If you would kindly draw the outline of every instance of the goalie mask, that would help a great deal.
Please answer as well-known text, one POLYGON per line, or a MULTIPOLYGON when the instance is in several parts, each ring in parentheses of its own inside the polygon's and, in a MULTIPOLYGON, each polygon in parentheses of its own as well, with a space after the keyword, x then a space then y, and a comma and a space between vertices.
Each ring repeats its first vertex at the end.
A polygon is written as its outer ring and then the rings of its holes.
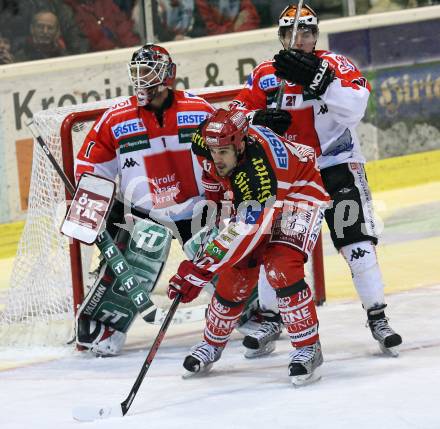
POLYGON ((128 65, 128 69, 130 81, 134 88, 139 106, 146 106, 153 100, 158 92, 162 91, 167 87, 172 87, 175 78, 176 70, 176 66, 173 62, 167 50, 157 45, 151 44, 147 44, 133 53, 132 59, 128 65))
MULTIPOLYGON (((319 30, 318 26, 319 20, 315 11, 309 5, 302 5, 301 12, 299 18, 296 40, 291 44, 294 48, 303 50, 305 52, 311 52, 314 50, 319 34, 319 30)), ((284 48, 289 50, 293 31, 297 9, 297 5, 288 5, 281 13, 279 17, 279 32, 278 30, 279 39, 284 48)))

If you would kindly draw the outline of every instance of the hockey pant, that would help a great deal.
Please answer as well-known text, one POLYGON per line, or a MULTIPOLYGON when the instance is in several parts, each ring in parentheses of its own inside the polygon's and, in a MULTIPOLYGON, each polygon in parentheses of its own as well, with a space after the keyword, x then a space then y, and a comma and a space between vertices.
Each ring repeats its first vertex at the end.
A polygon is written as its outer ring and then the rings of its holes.
MULTIPOLYGON (((322 169, 321 173, 324 185, 332 200, 332 206, 325 211, 325 216, 333 243, 337 250, 342 254, 350 268, 354 284, 363 306, 366 310, 384 303, 384 286, 377 258, 375 247, 377 240, 376 223, 374 218, 371 194, 368 184, 363 163, 346 163, 322 169)), ((258 287, 260 306, 263 310, 276 310, 276 298, 262 269, 258 287)))
POLYGON ((313 344, 319 339, 318 332, 318 320, 315 307, 310 289, 304 280, 304 257, 300 252, 289 246, 278 244, 267 244, 259 256, 252 255, 247 257, 234 267, 227 269, 219 274, 218 283, 207 312, 204 338, 210 344, 223 347, 227 342, 242 313, 246 301, 254 289, 258 279, 261 263, 269 274, 268 279, 271 286, 276 292, 278 307, 282 320, 285 325, 293 346, 298 347, 313 344))

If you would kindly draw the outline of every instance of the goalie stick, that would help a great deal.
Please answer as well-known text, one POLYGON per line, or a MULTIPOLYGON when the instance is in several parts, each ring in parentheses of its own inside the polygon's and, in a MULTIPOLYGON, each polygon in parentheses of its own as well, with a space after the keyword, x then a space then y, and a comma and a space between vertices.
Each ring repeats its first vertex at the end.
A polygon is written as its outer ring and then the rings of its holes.
MULTIPOLYGON (((303 0, 299 0, 298 3, 295 18, 291 39, 289 43, 289 49, 290 51, 293 47, 295 43, 299 20, 303 4, 303 0)), ((285 89, 286 81, 283 79, 281 82, 280 87, 278 91, 276 102, 276 108, 277 110, 281 110, 284 93, 285 89)))

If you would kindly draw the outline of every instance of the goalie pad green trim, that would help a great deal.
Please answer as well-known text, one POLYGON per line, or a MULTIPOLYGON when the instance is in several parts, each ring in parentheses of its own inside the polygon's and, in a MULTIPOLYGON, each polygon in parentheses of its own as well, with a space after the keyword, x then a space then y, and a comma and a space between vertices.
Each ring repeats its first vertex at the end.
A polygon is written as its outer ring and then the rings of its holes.
POLYGON ((131 235, 128 231, 122 229, 118 231, 115 241, 118 247, 112 242, 104 242, 103 251, 107 261, 103 266, 96 281, 77 312, 77 318, 86 317, 99 321, 121 332, 126 332, 139 312, 146 321, 150 321, 150 311, 151 305, 145 305, 146 301, 152 303, 149 298, 156 285, 169 254, 172 237, 170 230, 149 220, 142 220, 136 219, 131 235), (119 247, 123 249, 125 261, 115 257, 116 251, 119 252, 119 247), (126 260, 133 275, 125 275, 126 260), (116 277, 112 270, 118 270, 122 275, 116 277))

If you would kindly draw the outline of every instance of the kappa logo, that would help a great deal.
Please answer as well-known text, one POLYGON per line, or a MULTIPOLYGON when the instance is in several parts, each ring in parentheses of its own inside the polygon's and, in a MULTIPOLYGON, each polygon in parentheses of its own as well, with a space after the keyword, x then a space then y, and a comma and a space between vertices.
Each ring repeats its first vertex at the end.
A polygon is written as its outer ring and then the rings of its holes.
POLYGON ((351 256, 350 261, 356 260, 365 256, 365 254, 370 253, 370 252, 364 249, 361 249, 359 246, 357 249, 353 249, 352 252, 351 256))
POLYGON ((140 164, 132 158, 127 158, 125 161, 124 165, 123 165, 122 169, 129 168, 136 166, 139 166, 140 164))
POLYGON ((328 113, 329 109, 328 111, 328 106, 325 104, 321 106, 319 111, 318 114, 319 115, 323 115, 327 113, 328 113))

